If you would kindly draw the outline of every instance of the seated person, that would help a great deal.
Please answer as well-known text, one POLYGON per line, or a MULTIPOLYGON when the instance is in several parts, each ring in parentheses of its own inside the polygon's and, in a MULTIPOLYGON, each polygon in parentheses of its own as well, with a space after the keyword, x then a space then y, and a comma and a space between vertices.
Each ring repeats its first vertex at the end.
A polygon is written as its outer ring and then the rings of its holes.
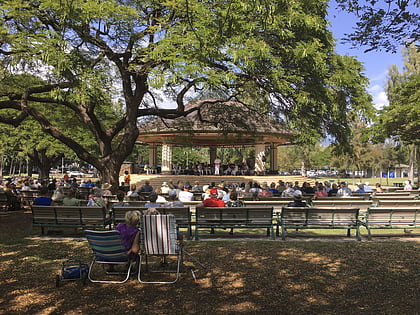
POLYGON ((62 204, 63 200, 65 196, 64 191, 62 186, 58 186, 55 190, 51 198, 54 202, 54 204, 59 205, 57 204, 62 204))
POLYGON ((199 193, 203 192, 203 187, 198 183, 200 182, 196 181, 195 180, 194 185, 191 190, 193 192, 201 192, 199 193))
POLYGON ((383 188, 382 188, 380 183, 376 183, 375 188, 375 193, 384 193, 384 192, 383 188))
POLYGON ((184 204, 180 201, 178 200, 176 195, 169 195, 168 197, 168 201, 163 205, 166 207, 184 207, 184 204))
MULTIPOLYGON (((236 191, 232 191, 229 195, 230 199, 226 204, 226 207, 245 207, 245 205, 243 201, 242 200, 238 200, 238 195, 236 191)), ((233 229, 232 227, 229 233, 230 234, 232 235, 233 233, 233 229)))
POLYGON ((366 191, 364 189, 364 185, 362 184, 358 184, 357 189, 353 192, 358 193, 366 193, 366 191))
POLYGON ((203 200, 202 203, 196 205, 196 207, 225 207, 225 202, 222 200, 218 198, 218 191, 216 188, 212 188, 211 190, 210 188, 210 194, 209 198, 203 200))
POLYGON ((151 192, 149 196, 149 202, 146 202, 144 205, 144 207, 152 208, 161 207, 161 203, 158 203, 157 200, 158 196, 155 192, 151 192))
POLYGON ((154 188, 150 185, 150 181, 146 180, 144 184, 139 190, 140 193, 149 193, 154 191, 154 188))
POLYGON ((299 190, 295 190, 293 194, 294 201, 290 202, 288 205, 288 207, 306 207, 307 205, 305 201, 302 201, 302 192, 299 190))
POLYGON ((51 197, 50 199, 48 187, 44 186, 41 190, 40 192, 40 196, 34 199, 34 205, 41 205, 48 206, 52 205, 53 201, 51 197))
POLYGON ((160 203, 165 202, 167 201, 165 197, 162 194, 161 188, 159 187, 157 187, 155 191, 157 195, 157 198, 156 202, 160 203))
POLYGON ((107 208, 107 201, 106 199, 102 197, 102 190, 99 188, 95 188, 93 192, 93 195, 90 195, 89 198, 87 205, 89 207, 102 207, 107 208))
POLYGON ((338 191, 338 187, 336 183, 334 183, 333 182, 332 187, 328 192, 328 197, 335 196, 336 196, 336 195, 338 191))
POLYGON ((137 257, 140 250, 140 236, 139 229, 136 227, 139 223, 141 215, 140 211, 127 211, 125 214, 125 223, 121 223, 115 228, 120 232, 123 243, 128 254, 132 260, 136 260, 137 257))
POLYGON ((64 197, 62 202, 63 206, 79 206, 80 202, 80 200, 76 198, 76 190, 72 188, 70 188, 68 193, 67 196, 64 197))
POLYGON ((243 201, 242 200, 238 200, 238 195, 236 191, 232 191, 230 194, 230 200, 226 203, 226 207, 245 207, 245 205, 243 201))
POLYGON ((122 190, 118 191, 116 195, 118 202, 113 204, 113 207, 127 207, 131 205, 129 203, 124 201, 125 195, 125 194, 122 190))
POLYGON ((269 191, 274 195, 280 195, 280 193, 278 189, 276 189, 276 183, 274 182, 273 181, 270 185, 269 191))
POLYGON ((102 196, 106 197, 104 196, 112 196, 112 193, 110 189, 112 188, 112 185, 108 183, 105 183, 101 185, 102 195, 102 196))
POLYGON ((178 193, 178 198, 181 202, 185 202, 192 201, 194 196, 194 194, 193 193, 189 191, 189 186, 185 185, 183 186, 183 190, 178 193))

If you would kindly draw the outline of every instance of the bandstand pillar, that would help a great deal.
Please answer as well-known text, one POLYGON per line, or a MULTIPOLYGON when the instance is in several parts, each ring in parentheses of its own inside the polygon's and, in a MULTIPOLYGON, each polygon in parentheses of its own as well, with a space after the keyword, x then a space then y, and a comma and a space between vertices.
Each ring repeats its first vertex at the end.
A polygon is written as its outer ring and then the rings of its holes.
POLYGON ((272 144, 270 148, 270 171, 273 173, 277 173, 278 171, 278 149, 277 145, 273 144, 272 144))
POLYGON ((162 174, 167 175, 171 175, 172 171, 172 145, 168 144, 162 144, 162 174))
POLYGON ((210 156, 209 155, 210 160, 209 164, 213 164, 217 156, 217 147, 212 146, 212 147, 209 148, 209 154, 210 156))
POLYGON ((156 167, 157 165, 157 145, 153 143, 149 145, 149 166, 152 167, 156 167))
POLYGON ((256 145, 255 146, 255 166, 254 166, 256 174, 259 175, 265 174, 266 169, 265 164, 265 145, 263 144, 258 144, 256 145))

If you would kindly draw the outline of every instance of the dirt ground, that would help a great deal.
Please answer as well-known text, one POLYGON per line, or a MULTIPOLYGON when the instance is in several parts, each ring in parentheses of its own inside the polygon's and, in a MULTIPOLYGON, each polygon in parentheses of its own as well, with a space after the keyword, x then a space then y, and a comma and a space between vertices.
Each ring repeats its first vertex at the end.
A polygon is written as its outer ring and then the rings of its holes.
POLYGON ((358 242, 337 237, 292 237, 287 241, 260 239, 247 239, 221 240, 185 241, 185 268, 177 283, 169 285, 140 284, 135 273, 125 284, 105 284, 89 283, 85 285, 80 281, 62 282, 58 289, 55 285, 55 277, 59 274, 62 262, 72 257, 88 264, 92 257, 89 247, 82 234, 69 233, 40 237, 37 229, 29 236, 31 216, 27 210, 10 213, 0 213, 0 306, 0 314, 109 314, 113 313, 152 314, 419 314, 420 306, 419 285, 420 279, 418 234, 375 238, 375 240, 358 242), (198 277, 198 283, 193 282, 191 267, 198 277))

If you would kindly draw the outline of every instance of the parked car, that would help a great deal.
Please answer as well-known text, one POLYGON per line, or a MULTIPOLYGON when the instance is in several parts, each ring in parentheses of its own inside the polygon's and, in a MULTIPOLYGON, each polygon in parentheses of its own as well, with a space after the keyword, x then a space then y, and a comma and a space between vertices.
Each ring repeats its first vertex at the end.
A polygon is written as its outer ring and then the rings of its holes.
POLYGON ((81 171, 72 171, 68 172, 69 176, 72 177, 83 177, 87 175, 87 174, 81 171))

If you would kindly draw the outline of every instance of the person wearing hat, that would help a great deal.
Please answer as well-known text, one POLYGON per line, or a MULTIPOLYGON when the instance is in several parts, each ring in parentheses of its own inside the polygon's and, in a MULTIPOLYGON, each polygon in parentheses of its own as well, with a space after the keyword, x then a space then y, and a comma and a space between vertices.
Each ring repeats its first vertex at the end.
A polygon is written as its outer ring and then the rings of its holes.
POLYGON ((345 197, 352 196, 352 192, 350 188, 347 187, 347 183, 346 182, 342 182, 340 185, 340 187, 337 192, 336 196, 339 197, 345 197))
POLYGON ((105 183, 101 185, 102 195, 103 196, 112 196, 112 192, 110 190, 112 187, 112 185, 108 183, 105 183))
POLYGON ((169 194, 170 188, 168 184, 166 183, 168 182, 163 182, 161 188, 162 195, 163 194, 169 194))
POLYGON ((293 194, 294 201, 293 201, 288 204, 288 207, 306 207, 307 205, 305 201, 302 201, 302 196, 303 196, 301 191, 299 190, 295 190, 293 194))
POLYGON ((209 194, 210 192, 210 197, 206 199, 203 200, 202 203, 199 204, 195 207, 225 207, 225 202, 222 200, 218 198, 218 190, 215 188, 211 188, 209 194))
POLYGON ((288 182, 286 184, 286 189, 282 192, 281 197, 293 197, 294 192, 295 190, 291 187, 293 186, 292 183, 288 182))

